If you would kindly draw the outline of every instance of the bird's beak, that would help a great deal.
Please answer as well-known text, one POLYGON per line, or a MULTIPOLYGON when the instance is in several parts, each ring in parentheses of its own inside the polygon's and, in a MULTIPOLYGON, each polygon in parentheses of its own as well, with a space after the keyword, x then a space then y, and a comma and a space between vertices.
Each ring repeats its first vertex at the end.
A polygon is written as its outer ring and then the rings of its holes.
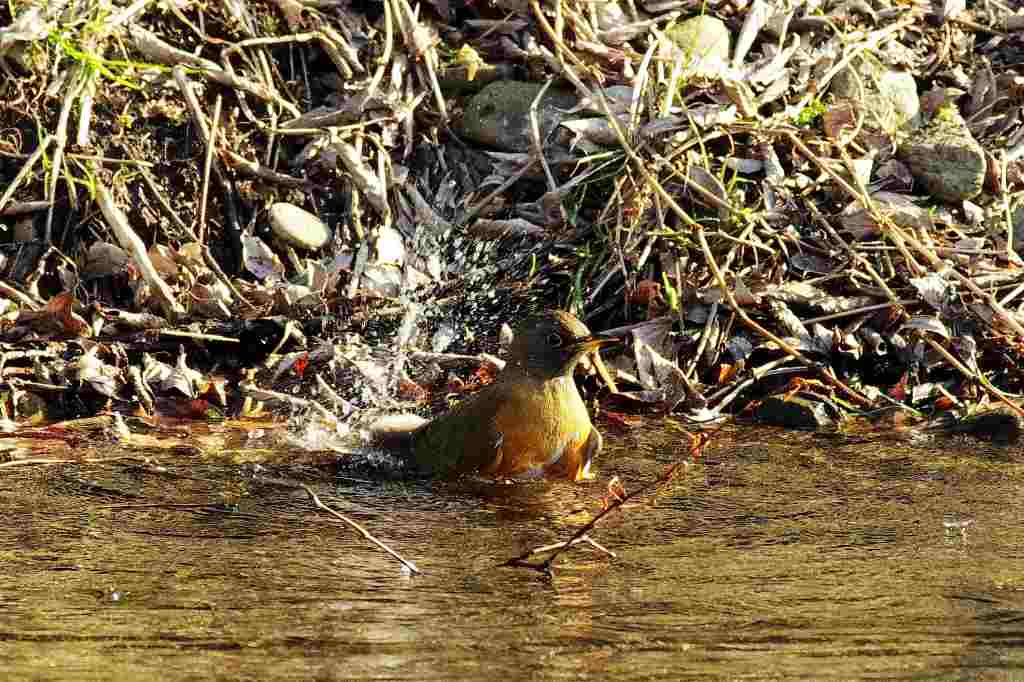
POLYGON ((590 352, 605 347, 622 344, 624 340, 620 337, 600 333, 576 339, 573 344, 573 350, 581 352, 590 352))
POLYGON ((615 380, 613 376, 605 365, 598 350, 603 347, 620 345, 624 343, 624 339, 618 336, 598 333, 577 340, 575 347, 577 351, 590 357, 592 364, 608 389, 613 393, 618 392, 615 380))

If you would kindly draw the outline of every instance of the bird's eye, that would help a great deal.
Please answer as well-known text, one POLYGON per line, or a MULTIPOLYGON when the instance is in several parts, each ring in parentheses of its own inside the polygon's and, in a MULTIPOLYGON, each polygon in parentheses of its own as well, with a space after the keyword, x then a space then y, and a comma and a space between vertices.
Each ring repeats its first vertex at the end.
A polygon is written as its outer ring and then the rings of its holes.
POLYGON ((560 335, 556 333, 551 333, 547 339, 548 343, 551 348, 560 348, 563 344, 563 340, 560 335))

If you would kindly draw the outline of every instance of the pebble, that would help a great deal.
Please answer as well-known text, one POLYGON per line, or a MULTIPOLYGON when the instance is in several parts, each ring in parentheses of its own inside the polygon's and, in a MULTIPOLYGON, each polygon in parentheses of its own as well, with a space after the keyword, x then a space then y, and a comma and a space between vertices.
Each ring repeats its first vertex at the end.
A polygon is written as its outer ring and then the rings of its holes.
POLYGON ((269 212, 270 222, 274 234, 286 242, 297 247, 310 250, 317 250, 329 241, 332 235, 331 230, 315 215, 299 207, 289 203, 281 202, 272 205, 269 212))

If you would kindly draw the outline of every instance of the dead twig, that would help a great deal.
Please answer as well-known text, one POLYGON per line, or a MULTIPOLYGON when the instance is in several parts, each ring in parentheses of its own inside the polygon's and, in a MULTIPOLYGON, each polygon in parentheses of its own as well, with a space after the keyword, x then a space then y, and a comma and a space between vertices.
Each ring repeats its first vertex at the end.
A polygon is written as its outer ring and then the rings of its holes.
POLYGON ((79 464, 100 464, 104 463, 131 460, 135 460, 149 463, 153 458, 136 455, 125 455, 123 456, 93 458, 33 458, 0 462, 0 468, 6 468, 27 465, 79 464))
POLYGON ((549 578, 553 576, 552 564, 558 556, 576 544, 585 542, 614 557, 614 553, 591 540, 587 534, 604 518, 633 498, 640 496, 671 481, 679 470, 691 461, 699 459, 708 440, 705 433, 690 434, 691 443, 688 457, 680 460, 669 466, 659 477, 644 484, 631 492, 627 492, 616 477, 611 480, 608 485, 609 496, 605 498, 605 508, 581 527, 567 540, 550 545, 531 549, 500 564, 499 567, 509 567, 526 568, 540 572, 549 578), (542 562, 530 562, 528 558, 551 551, 550 555, 542 562))
POLYGON ((353 520, 325 505, 320 499, 307 485, 301 486, 309 496, 314 505, 319 509, 333 516, 349 526, 361 534, 362 536, 397 560, 408 570, 415 575, 423 574, 413 562, 406 559, 370 533, 362 526, 353 520))
MULTIPOLYGON (((55 136, 47 135, 32 154, 27 159, 12 182, 6 187, 2 195, 0 195, 0 210, 4 209, 17 190, 32 171, 35 166, 44 155, 52 144, 58 140, 55 136)), ((52 198, 46 201, 47 208, 52 205, 52 198)))

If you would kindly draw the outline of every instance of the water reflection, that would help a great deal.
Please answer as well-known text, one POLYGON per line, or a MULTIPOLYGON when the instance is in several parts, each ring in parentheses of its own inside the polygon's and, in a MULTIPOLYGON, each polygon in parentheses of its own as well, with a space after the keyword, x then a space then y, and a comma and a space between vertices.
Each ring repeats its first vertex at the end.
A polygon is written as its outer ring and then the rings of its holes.
POLYGON ((1020 466, 1015 451, 981 452, 966 442, 914 444, 892 438, 845 440, 821 436, 736 429, 718 432, 704 460, 655 497, 631 504, 599 525, 594 537, 620 555, 614 560, 584 547, 562 556, 550 583, 527 571, 495 567, 528 548, 563 539, 593 514, 612 474, 631 487, 657 476, 679 451, 678 434, 645 431, 611 437, 596 482, 590 484, 381 481, 334 478, 322 468, 225 463, 212 454, 163 456, 159 461, 0 468, 0 507, 8 521, 1 532, 0 664, 12 679, 33 677, 192 678, 442 679, 623 677, 638 679, 807 677, 814 678, 1004 676, 1020 675, 1024 599, 1021 588, 1020 466), (285 476, 311 484, 321 498, 415 561, 426 575, 413 578, 349 530, 312 510, 303 491, 280 484, 285 476))

